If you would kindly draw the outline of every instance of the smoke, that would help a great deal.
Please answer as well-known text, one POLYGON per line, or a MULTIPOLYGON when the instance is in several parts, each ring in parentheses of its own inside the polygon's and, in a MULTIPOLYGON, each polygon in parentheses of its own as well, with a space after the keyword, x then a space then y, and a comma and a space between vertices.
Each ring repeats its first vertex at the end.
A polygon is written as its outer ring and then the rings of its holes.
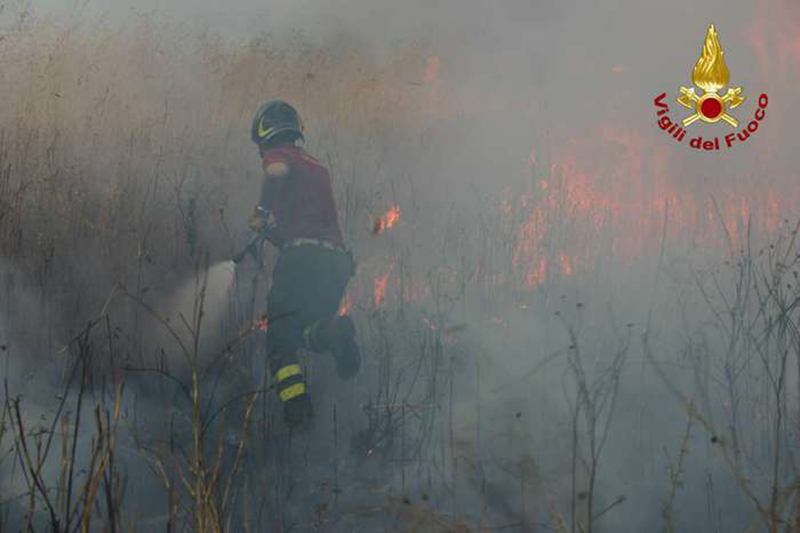
POLYGON ((163 305, 164 318, 171 324, 184 349, 189 352, 181 355, 195 356, 193 347, 196 332, 205 345, 204 351, 218 354, 224 347, 221 343, 224 336, 220 325, 230 321, 233 307, 232 301, 233 295, 231 291, 235 280, 235 265, 226 260, 215 263, 192 279, 187 280, 168 297, 163 305))
MULTIPOLYGON (((4 300, 0 338, 15 349, 4 377, 30 374, 104 309, 110 318, 100 344, 129 375, 138 421, 164 432, 189 409, 180 392, 142 369, 185 372, 185 355, 149 308, 169 323, 185 346, 192 346, 192 327, 202 318, 200 355, 214 381, 211 405, 261 384, 264 344, 250 336, 228 354, 226 350, 263 310, 265 282, 248 263, 235 273, 227 262, 260 181, 258 159, 247 137, 250 114, 263 100, 280 95, 296 103, 306 120, 309 150, 332 168, 344 231, 360 262, 347 296, 365 348, 365 371, 352 383, 338 383, 331 359, 307 355, 319 424, 309 444, 310 477, 330 479, 356 472, 431 508, 485 527, 519 519, 524 510, 539 523, 575 508, 587 513, 588 420, 580 389, 588 383, 611 395, 596 415, 607 434, 598 469, 595 505, 604 531, 654 531, 662 528, 662 509, 687 421, 686 409, 654 370, 644 351, 650 348, 680 392, 707 403, 719 429, 730 422, 734 406, 718 383, 732 363, 749 379, 738 421, 765 420, 747 429, 748 451, 766 447, 770 419, 754 352, 732 350, 703 291, 724 287, 713 302, 729 302, 737 280, 730 268, 751 230, 754 256, 799 206, 788 94, 796 76, 795 9, 784 2, 672 2, 655 6, 624 0, 602 2, 508 1, 377 2, 368 0, 232 2, 223 7, 183 2, 106 5, 97 0, 64 17, 60 5, 33 4, 34 16, 4 32, 5 77, 27 88, 0 102, 0 119, 20 136, 0 145, 13 177, 0 182, 0 236, 10 255, 17 256, 33 290, 4 300), (716 23, 733 83, 749 98, 736 115, 748 121, 761 91, 772 97, 763 129, 745 145, 718 155, 674 145, 657 126, 652 97, 668 91, 671 118, 684 118, 672 95, 689 83, 708 23, 716 23), (399 219, 375 232, 376 223, 396 206, 399 219), (261 369, 245 380, 237 362, 261 369), (362 456, 344 459, 351 438, 362 456), (105 297, 121 286, 133 299, 105 297), (626 364, 611 371, 621 350, 626 364)), ((752 516, 710 435, 695 422, 675 508, 676 531, 743 530, 752 516)), ((27 393, 33 421, 58 382, 57 374, 27 393)), ((355 510, 372 500, 355 488, 348 495, 355 510)), ((260 413, 261 429, 281 413, 260 413)))

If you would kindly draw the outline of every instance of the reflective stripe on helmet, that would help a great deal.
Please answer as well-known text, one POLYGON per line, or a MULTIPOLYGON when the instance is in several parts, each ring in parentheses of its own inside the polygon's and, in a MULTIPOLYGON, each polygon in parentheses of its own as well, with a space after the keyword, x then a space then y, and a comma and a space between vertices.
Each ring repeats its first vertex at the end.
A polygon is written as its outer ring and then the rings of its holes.
POLYGON ((258 137, 263 139, 270 135, 270 133, 272 133, 275 128, 274 127, 264 128, 264 119, 263 116, 259 123, 258 128, 258 137))
POLYGON ((282 382, 290 377, 301 374, 302 370, 300 366, 295 364, 285 366, 278 370, 276 374, 276 379, 278 383, 282 382))
POLYGON ((305 384, 301 382, 293 385, 279 392, 279 396, 282 402, 286 402, 291 399, 305 393, 306 389, 305 384))

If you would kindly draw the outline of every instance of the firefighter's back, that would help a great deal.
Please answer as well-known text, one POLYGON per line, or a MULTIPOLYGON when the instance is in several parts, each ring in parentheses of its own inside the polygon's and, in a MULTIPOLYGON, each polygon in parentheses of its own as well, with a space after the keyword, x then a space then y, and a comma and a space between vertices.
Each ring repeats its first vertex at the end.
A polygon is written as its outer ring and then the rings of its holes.
POLYGON ((264 169, 275 163, 284 163, 288 168, 288 173, 284 176, 277 178, 265 200, 275 215, 281 238, 286 244, 297 239, 308 239, 319 240, 339 246, 344 245, 337 214, 329 170, 300 146, 288 145, 274 148, 266 151, 263 158, 264 169))

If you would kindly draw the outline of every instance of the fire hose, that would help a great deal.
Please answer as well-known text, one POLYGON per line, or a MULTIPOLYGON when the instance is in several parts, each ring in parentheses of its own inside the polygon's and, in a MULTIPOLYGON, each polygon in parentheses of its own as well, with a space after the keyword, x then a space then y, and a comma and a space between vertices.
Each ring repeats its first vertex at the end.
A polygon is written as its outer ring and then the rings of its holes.
MULTIPOLYGON (((251 255, 256 263, 261 263, 260 251, 263 241, 267 239, 267 233, 264 231, 254 231, 254 234, 243 249, 232 257, 232 262, 236 265, 240 264, 249 253, 251 255)), ((257 216, 265 220, 271 219, 271 215, 263 206, 259 205, 256 208, 257 216)))
POLYGON ((259 252, 262 244, 266 237, 259 233, 255 233, 250 239, 244 248, 233 256, 232 262, 237 265, 241 263, 249 253, 258 264, 259 261, 259 252))

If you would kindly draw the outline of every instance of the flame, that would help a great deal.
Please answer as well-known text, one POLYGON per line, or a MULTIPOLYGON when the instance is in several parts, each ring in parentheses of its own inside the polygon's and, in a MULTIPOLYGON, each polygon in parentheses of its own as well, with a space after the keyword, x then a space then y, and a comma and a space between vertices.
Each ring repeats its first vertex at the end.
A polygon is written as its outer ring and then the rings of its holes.
POLYGON ((560 267, 562 274, 568 276, 572 275, 573 269, 569 258, 563 251, 559 256, 559 261, 560 267))
POLYGON ((547 278, 547 259, 544 257, 539 257, 538 262, 534 260, 530 262, 525 277, 525 286, 528 290, 532 290, 546 282, 547 278))
POLYGON ((394 205, 381 217, 375 220, 372 231, 373 235, 380 235, 384 231, 391 228, 400 220, 401 212, 399 205, 394 205))
MULTIPOLYGON (((516 157, 526 184, 507 185, 495 207, 499 247, 494 247, 475 267, 475 280, 489 291, 499 286, 531 290, 548 283, 580 283, 580 277, 602 264, 625 268, 657 254, 663 231, 671 249, 682 250, 685 245, 709 254, 745 243, 748 220, 754 232, 775 232, 783 222, 782 213, 792 213, 800 203, 800 179, 797 187, 777 183, 754 186, 738 176, 726 176, 724 189, 692 179, 705 169, 682 162, 661 139, 653 143, 647 134, 622 126, 623 122, 612 119, 571 133, 566 129, 553 129, 560 142, 543 142, 516 157)), ((365 278, 352 299, 377 309, 398 302, 431 300, 432 287, 406 273, 392 277, 393 269, 382 263, 365 278)), ((718 91, 728 84, 730 74, 716 28, 712 25, 708 29, 692 78, 696 85, 706 91, 718 91)), ((778 62, 791 52, 800 55, 800 40, 786 33, 781 37, 770 33, 771 26, 762 21, 748 36, 770 76, 776 78, 781 64, 791 71, 792 64, 778 62)), ((428 111, 438 101, 440 61, 433 55, 416 64, 417 71, 424 68, 419 110, 428 111)), ((366 220, 375 236, 397 225, 401 217, 400 206, 382 206, 386 213, 376 212, 366 220)), ((442 84, 442 106, 451 102, 450 96, 470 97, 442 84)), ((756 0, 761 5, 785 4, 791 0, 756 0)), ((769 132, 780 130, 771 123, 769 132)), ((769 120, 778 121, 775 112, 769 120)), ((412 229, 404 224, 404 233, 412 229)))
POLYGON ((728 176, 724 192, 685 180, 681 161, 672 157, 668 147, 652 146, 635 130, 604 126, 566 142, 546 158, 553 161, 550 174, 529 183, 527 193, 506 188, 495 207, 509 244, 511 269, 502 273, 490 263, 481 263, 479 272, 481 281, 495 286, 518 285, 528 290, 588 271, 600 261, 613 261, 616 268, 630 266, 657 253, 663 231, 672 246, 703 250, 710 254, 745 245, 749 228, 753 236, 771 236, 785 222, 780 213, 795 212, 800 204, 800 182, 767 184, 754 188, 750 178, 728 176))
POLYGON ((696 64, 693 73, 693 83, 707 92, 716 92, 728 84, 729 78, 729 71, 724 58, 724 52, 720 44, 716 30, 713 24, 709 26, 701 55, 696 64))
POLYGON ((352 294, 348 291, 345 296, 340 303, 340 307, 337 313, 340 317, 348 314, 351 307, 352 294))
POLYGON ((374 309, 379 309, 385 301, 387 287, 389 278, 394 268, 394 261, 382 276, 376 278, 373 283, 373 292, 372 296, 374 309))
POLYGON ((373 298, 373 302, 375 309, 380 308, 384 301, 386 292, 387 284, 390 272, 388 272, 380 277, 375 279, 374 283, 373 298))

